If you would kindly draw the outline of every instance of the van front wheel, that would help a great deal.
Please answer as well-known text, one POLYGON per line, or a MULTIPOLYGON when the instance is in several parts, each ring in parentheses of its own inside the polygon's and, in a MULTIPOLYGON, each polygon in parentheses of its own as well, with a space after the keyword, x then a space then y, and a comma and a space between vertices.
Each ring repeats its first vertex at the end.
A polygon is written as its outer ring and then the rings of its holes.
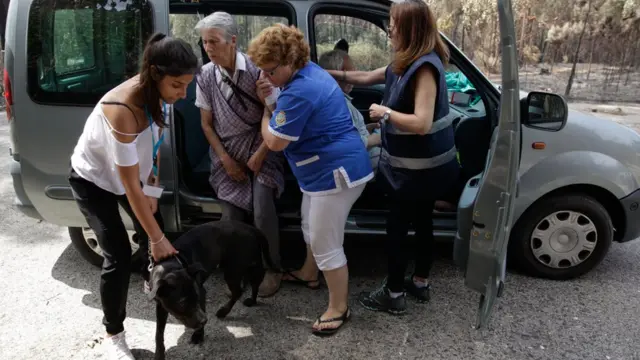
POLYGON ((518 221, 513 230, 509 245, 510 261, 514 266, 533 276, 558 280, 566 280, 578 277, 590 271, 600 263, 607 253, 613 240, 613 227, 611 219, 605 208, 595 199, 587 195, 579 194, 567 194, 542 199, 527 210, 518 221))
MULTIPOLYGON (((82 258, 97 267, 101 267, 103 262, 103 253, 98 243, 96 233, 89 227, 69 227, 68 229, 70 238, 72 243, 82 258)), ((132 257, 136 258, 139 247, 135 231, 128 231, 128 233, 132 251, 132 257)))

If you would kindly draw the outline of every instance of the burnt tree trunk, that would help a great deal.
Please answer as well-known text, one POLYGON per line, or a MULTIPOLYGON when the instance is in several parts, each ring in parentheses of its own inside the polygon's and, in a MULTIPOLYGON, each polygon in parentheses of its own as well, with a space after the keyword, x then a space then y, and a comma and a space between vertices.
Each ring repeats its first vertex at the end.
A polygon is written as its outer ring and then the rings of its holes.
POLYGON ((462 29, 462 33, 461 48, 462 52, 466 54, 465 51, 465 26, 463 25, 462 29))
POLYGON ((494 49, 493 58, 493 62, 491 66, 492 69, 495 69, 500 56, 499 29, 498 21, 494 21, 494 25, 492 31, 492 38, 493 42, 492 47, 494 49))
POLYGON ((615 92, 617 93, 619 91, 619 87, 622 75, 626 68, 625 63, 627 59, 627 55, 629 47, 628 45, 629 41, 629 40, 628 36, 627 39, 625 39, 623 43, 622 58, 617 74, 616 88, 615 92))
POLYGON ((589 55, 589 63, 588 70, 586 78, 587 82, 588 81, 590 77, 592 66, 593 61, 594 47, 596 39, 596 36, 592 36, 594 35, 592 33, 591 40, 589 55))
MULTIPOLYGON (((627 69, 625 81, 624 86, 628 85, 630 78, 630 74, 635 71, 636 66, 635 61, 636 63, 636 55, 638 47, 638 41, 635 41, 630 59, 631 59, 628 69, 627 69)), ((633 39, 637 39, 637 30, 636 30, 631 38, 633 39)))
POLYGON ((458 32, 459 27, 462 20, 463 15, 462 11, 461 11, 456 14, 456 19, 452 34, 452 40, 453 44, 457 44, 457 40, 458 32))
POLYGON ((591 5, 592 1, 589 0, 587 12, 582 30, 578 40, 578 42, 574 56, 573 63, 572 67, 567 86, 565 92, 565 98, 569 98, 573 82, 575 75, 577 63, 579 58, 579 54, 582 41, 589 20, 591 9, 591 5))
POLYGON ((544 40, 543 41, 540 47, 541 48, 541 52, 539 60, 539 64, 543 64, 544 62, 545 55, 548 45, 548 41, 544 40))
POLYGON ((524 58, 525 38, 527 21, 529 14, 531 10, 532 9, 528 8, 527 13, 522 15, 521 33, 520 44, 520 53, 519 51, 520 57, 520 63, 524 62, 524 58))

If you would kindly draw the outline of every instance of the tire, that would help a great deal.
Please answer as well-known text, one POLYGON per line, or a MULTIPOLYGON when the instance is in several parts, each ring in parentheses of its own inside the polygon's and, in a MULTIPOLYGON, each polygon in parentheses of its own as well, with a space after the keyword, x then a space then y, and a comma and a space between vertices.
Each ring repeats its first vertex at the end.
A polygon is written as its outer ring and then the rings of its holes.
MULTIPOLYGON (((98 267, 102 267, 103 261, 102 251, 100 249, 95 236, 91 228, 73 227, 69 227, 68 230, 71 241, 74 246, 82 258, 83 258, 91 264, 98 267)), ((134 231, 128 231, 132 250, 132 257, 134 260, 134 269, 139 259, 138 252, 137 236, 134 231)))
POLYGON ((582 194, 566 194, 543 199, 537 202, 522 215, 513 229, 509 245, 509 258, 513 265, 531 276, 556 280, 569 280, 583 275, 595 268, 605 257, 612 243, 614 230, 610 216, 604 207, 592 197, 582 194))

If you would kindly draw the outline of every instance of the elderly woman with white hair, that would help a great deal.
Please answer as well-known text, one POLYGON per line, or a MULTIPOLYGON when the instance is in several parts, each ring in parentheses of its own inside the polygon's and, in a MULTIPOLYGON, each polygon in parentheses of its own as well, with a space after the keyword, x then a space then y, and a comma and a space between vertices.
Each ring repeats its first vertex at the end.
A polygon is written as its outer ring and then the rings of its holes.
MULTIPOLYGON (((257 86, 261 73, 246 55, 237 49, 237 26, 232 16, 225 12, 215 12, 197 22, 196 28, 202 39, 202 44, 211 62, 203 66, 197 80, 196 106, 200 108, 202 129, 210 145, 211 171, 209 181, 222 205, 222 219, 251 220, 265 235, 269 242, 270 254, 275 265, 280 267, 278 219, 276 213, 275 198, 280 196, 284 188, 283 159, 282 153, 270 151, 263 141, 260 131, 261 120, 265 106, 273 107, 279 90, 262 82, 257 86)), ((264 297, 273 295, 279 289, 282 276, 279 272, 268 272, 260 288, 259 295, 264 297)))

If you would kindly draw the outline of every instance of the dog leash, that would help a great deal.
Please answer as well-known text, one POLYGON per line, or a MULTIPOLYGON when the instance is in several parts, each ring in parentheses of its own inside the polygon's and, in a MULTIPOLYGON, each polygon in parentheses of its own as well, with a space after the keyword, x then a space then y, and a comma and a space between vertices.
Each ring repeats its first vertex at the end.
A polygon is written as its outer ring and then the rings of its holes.
MULTIPOLYGON (((148 254, 149 260, 148 271, 151 272, 154 266, 155 266, 150 247, 151 245, 149 239, 149 243, 148 254)), ((174 257, 182 267, 185 267, 182 259, 180 259, 180 256, 176 254, 171 256, 174 257)))
POLYGON ((148 270, 150 274, 154 266, 154 263, 151 250, 151 241, 149 236, 148 245, 148 254, 149 262, 147 270, 148 268, 148 270))

